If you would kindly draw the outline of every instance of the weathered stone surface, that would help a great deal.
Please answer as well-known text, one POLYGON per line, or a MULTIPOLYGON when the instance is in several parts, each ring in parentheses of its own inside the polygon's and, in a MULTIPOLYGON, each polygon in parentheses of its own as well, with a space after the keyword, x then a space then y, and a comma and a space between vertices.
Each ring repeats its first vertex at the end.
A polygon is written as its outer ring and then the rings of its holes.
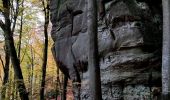
MULTIPOLYGON (((158 88, 161 86, 161 73, 161 58, 160 53, 162 32, 161 17, 159 10, 161 10, 152 5, 150 5, 144 2, 139 2, 134 5, 140 10, 137 12, 133 12, 132 9, 122 0, 109 0, 111 1, 105 4, 106 9, 106 13, 104 18, 98 22, 98 39, 100 62, 101 73, 102 89, 103 99, 106 100, 147 100, 151 98, 157 98, 159 91, 156 96, 152 90, 154 87, 158 88), (140 15, 137 14, 140 12, 140 15)), ((54 41, 54 55, 59 66, 62 71, 66 74, 70 76, 73 81, 77 81, 75 66, 79 71, 82 81, 81 90, 81 100, 88 100, 90 96, 89 92, 88 79, 89 75, 88 71, 82 72, 82 66, 86 64, 88 57, 88 45, 87 22, 87 0, 62 0, 59 5, 57 0, 51 0, 50 8, 51 12, 51 21, 53 25, 52 28, 51 35, 54 41), (70 10, 75 11, 82 11, 82 13, 74 16, 71 15, 70 10)), ((75 97, 77 93, 77 88, 75 87, 75 97)))

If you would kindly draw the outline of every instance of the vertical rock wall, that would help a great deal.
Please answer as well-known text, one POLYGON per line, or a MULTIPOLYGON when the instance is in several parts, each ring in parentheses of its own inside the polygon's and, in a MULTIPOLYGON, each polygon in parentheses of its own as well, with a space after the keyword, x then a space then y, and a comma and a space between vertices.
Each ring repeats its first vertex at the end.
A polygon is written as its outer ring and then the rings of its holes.
MULTIPOLYGON (((139 0, 135 1, 134 5, 130 5, 122 0, 108 0, 109 2, 105 3, 106 13, 104 18, 98 22, 98 36, 101 74, 102 88, 103 100, 147 100, 152 99, 156 100, 160 96, 161 78, 161 52, 162 24, 161 8, 160 4, 155 3, 158 1, 150 0, 150 2, 154 2, 152 6, 150 3, 139 0)), ((87 0, 51 0, 50 4, 52 28, 51 35, 54 41, 53 53, 57 63, 62 71, 71 78, 74 82, 78 81, 77 70, 81 79, 81 100, 88 100, 90 96, 88 86, 88 79, 89 75, 86 67, 87 67, 88 40, 87 27, 87 0), (73 14, 77 12, 77 14, 73 14)), ((74 93, 77 100, 78 89, 75 84, 74 93)))

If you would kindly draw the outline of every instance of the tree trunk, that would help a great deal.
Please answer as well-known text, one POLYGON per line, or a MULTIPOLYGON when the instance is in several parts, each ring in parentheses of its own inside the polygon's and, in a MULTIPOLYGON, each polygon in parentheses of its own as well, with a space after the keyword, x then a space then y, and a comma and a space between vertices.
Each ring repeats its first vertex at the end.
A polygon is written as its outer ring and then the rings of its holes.
POLYGON ((61 91, 61 87, 60 76, 59 71, 60 73, 58 66, 57 68, 57 75, 56 88, 56 99, 54 100, 57 100, 57 97, 60 96, 61 96, 60 89, 61 91))
POLYGON ((91 100, 102 100, 101 88, 100 71, 99 62, 98 51, 98 47, 97 30, 97 4, 96 0, 88 0, 88 29, 89 41, 88 62, 90 77, 90 83, 89 81, 90 86, 91 94, 90 92, 91 96, 91 100))
POLYGON ((34 72, 34 59, 35 61, 34 56, 32 45, 31 47, 31 72, 30 85, 30 99, 33 100, 33 93, 34 91, 33 88, 34 90, 33 86, 34 72))
POLYGON ((28 95, 23 79, 22 71, 21 70, 20 63, 17 56, 16 50, 14 44, 13 34, 11 30, 11 22, 9 17, 10 15, 10 0, 3 0, 3 8, 5 9, 4 13, 5 21, 5 26, 4 31, 5 41, 7 44, 7 46, 9 49, 11 61, 13 66, 15 75, 17 80, 17 87, 19 91, 21 100, 29 100, 28 95))
POLYGON ((163 43, 162 58, 162 95, 163 99, 161 100, 170 100, 170 1, 168 0, 162 0, 163 10, 163 43))
POLYGON ((64 77, 63 92, 62 99, 62 100, 66 100, 67 96, 67 86, 68 78, 65 74, 64 77))
POLYGON ((5 41, 5 47, 4 45, 5 49, 4 47, 5 53, 5 59, 4 72, 3 83, 3 87, 1 93, 2 93, 1 98, 4 99, 5 99, 6 91, 6 85, 8 81, 9 75, 9 69, 10 59, 10 55, 8 47, 7 48, 7 44, 5 41))
POLYGON ((48 47, 48 31, 49 17, 49 1, 47 0, 47 4, 45 7, 45 2, 42 0, 43 5, 44 9, 45 18, 44 31, 45 41, 43 54, 43 58, 42 73, 42 78, 40 92, 40 100, 44 100, 44 96, 45 82, 46 73, 47 61, 48 47))
MULTIPOLYGON (((23 15, 24 9, 21 13, 21 15, 20 19, 21 17, 20 24, 19 36, 18 49, 18 58, 20 61, 21 63, 21 56, 20 58, 21 52, 21 47, 22 39, 23 25, 23 15)), ((22 0, 21 5, 22 9, 24 6, 24 0, 22 0)))

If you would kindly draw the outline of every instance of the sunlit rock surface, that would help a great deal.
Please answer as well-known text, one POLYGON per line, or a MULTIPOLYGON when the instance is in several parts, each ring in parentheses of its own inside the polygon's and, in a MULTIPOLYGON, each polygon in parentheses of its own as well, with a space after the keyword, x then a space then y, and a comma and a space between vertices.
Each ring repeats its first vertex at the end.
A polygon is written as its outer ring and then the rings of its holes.
MULTIPOLYGON (((161 3, 160 5, 155 3, 151 6, 150 4, 143 2, 136 2, 136 6, 137 6, 142 15, 135 14, 129 7, 128 5, 121 0, 109 0, 111 1, 105 4, 106 11, 106 15, 103 19, 98 21, 98 39, 100 62, 101 74, 102 88, 103 100, 148 100, 150 99, 159 100, 161 83, 161 45, 162 31, 161 18, 162 18, 160 10, 157 6, 161 7, 161 3)), ((61 0, 61 3, 57 0, 51 0, 50 8, 51 12, 51 21, 53 25, 52 28, 51 35, 54 41, 53 53, 56 60, 60 68, 66 75, 70 76, 71 79, 76 82, 77 79, 74 66, 78 69, 81 77, 82 82, 81 89, 81 100, 88 100, 90 96, 89 91, 88 80, 89 76, 88 71, 83 71, 79 69, 80 65, 84 64, 83 68, 87 65, 88 53, 87 15, 87 0, 61 0), (71 13, 77 11, 82 11, 82 13, 75 15, 71 13)), ((77 99, 77 90, 75 85, 74 89, 75 99, 77 99)), ((143 0, 136 0, 141 1, 143 0)))

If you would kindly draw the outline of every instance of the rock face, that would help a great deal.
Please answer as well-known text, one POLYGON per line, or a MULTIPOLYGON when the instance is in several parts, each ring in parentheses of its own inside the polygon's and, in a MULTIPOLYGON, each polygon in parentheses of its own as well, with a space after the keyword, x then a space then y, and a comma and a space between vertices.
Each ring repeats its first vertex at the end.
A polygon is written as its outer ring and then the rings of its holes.
MULTIPOLYGON (((161 49, 162 27, 161 4, 153 0, 149 0, 149 3, 143 0, 139 0, 129 3, 130 0, 102 0, 108 2, 105 2, 105 16, 98 21, 98 39, 100 62, 101 74, 102 88, 103 100, 151 100, 149 99, 157 100, 160 94, 161 80, 161 49), (150 4, 153 2, 153 5, 150 4)), ((51 35, 54 41, 54 47, 52 48, 54 56, 59 67, 65 75, 69 76, 74 82, 81 82, 81 92, 80 92, 82 100, 89 100, 90 95, 88 85, 88 77, 89 77, 87 65, 88 53, 87 15, 87 0, 51 0, 50 4, 52 28, 51 35), (78 77, 81 77, 81 81, 79 81, 78 77)), ((75 93, 75 99, 78 99, 78 90, 75 85, 74 95, 75 93)))

